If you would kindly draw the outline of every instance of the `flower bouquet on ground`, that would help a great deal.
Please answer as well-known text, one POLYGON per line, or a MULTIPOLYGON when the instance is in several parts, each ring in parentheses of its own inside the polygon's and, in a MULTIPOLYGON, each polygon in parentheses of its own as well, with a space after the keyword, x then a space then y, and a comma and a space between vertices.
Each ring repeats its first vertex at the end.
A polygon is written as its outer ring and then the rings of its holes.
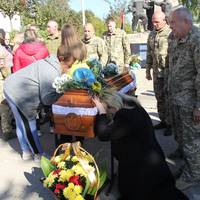
POLYGON ((99 169, 92 155, 91 155, 84 149, 80 146, 80 142, 76 142, 74 143, 68 143, 62 144, 55 150, 54 154, 50 160, 45 157, 41 157, 41 167, 45 177, 43 181, 43 185, 54 193, 56 199, 63 200, 97 200, 98 191, 104 184, 107 178, 107 172, 105 168, 99 169), (60 150, 63 151, 58 155, 57 155, 60 150), (73 153, 70 151, 73 150, 73 153))

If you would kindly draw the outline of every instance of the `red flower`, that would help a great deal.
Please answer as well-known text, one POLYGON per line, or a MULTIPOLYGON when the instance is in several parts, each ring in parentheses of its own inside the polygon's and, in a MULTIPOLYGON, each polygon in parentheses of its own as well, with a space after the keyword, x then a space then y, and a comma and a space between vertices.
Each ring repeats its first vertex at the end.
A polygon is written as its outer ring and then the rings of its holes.
POLYGON ((70 176, 69 182, 71 182, 75 184, 76 185, 82 185, 79 179, 81 178, 78 176, 72 176, 71 178, 70 176))
POLYGON ((59 183, 57 184, 56 185, 56 189, 64 189, 65 187, 65 185, 59 183))
POLYGON ((53 173, 53 175, 60 174, 58 173, 62 170, 57 169, 59 170, 54 170, 53 173))
POLYGON ((55 189, 54 192, 55 194, 59 194, 60 192, 60 190, 59 189, 55 189))

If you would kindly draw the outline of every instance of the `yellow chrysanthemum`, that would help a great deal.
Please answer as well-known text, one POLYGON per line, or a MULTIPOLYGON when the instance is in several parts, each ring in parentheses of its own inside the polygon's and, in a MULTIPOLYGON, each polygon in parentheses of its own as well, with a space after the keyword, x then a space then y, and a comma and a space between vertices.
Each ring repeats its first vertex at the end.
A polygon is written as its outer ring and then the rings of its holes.
POLYGON ((69 186, 63 190, 63 194, 65 198, 70 200, 71 199, 75 199, 77 195, 76 194, 74 190, 74 184, 72 183, 67 185, 69 186))
POLYGON ((63 182, 69 181, 70 177, 74 175, 74 171, 70 169, 68 170, 62 170, 59 174, 60 176, 58 181, 63 182))
POLYGON ((75 185, 74 188, 74 192, 75 190, 76 194, 81 194, 83 190, 82 186, 78 185, 75 185))
POLYGON ((59 163, 58 163, 57 167, 60 169, 65 169, 65 162, 63 161, 59 163))
POLYGON ((81 175, 86 176, 87 175, 80 164, 78 162, 78 164, 73 166, 72 169, 75 173, 77 175, 81 175))
POLYGON ((52 171, 46 179, 45 179, 43 183, 44 187, 50 187, 54 184, 55 178, 56 180, 57 175, 53 175, 52 171))
POLYGON ((84 200, 84 199, 81 195, 77 195, 75 199, 76 200, 84 200))
POLYGON ((59 154, 61 155, 56 156, 53 161, 58 164, 58 163, 62 161, 63 154, 59 154))
POLYGON ((78 160, 77 156, 73 156, 71 159, 72 162, 78 162, 78 160))
POLYGON ((73 200, 84 200, 84 199, 81 195, 82 190, 83 190, 81 186, 76 186, 72 183, 69 183, 67 189, 66 187, 63 191, 63 194, 66 199, 73 200))
POLYGON ((101 83, 97 81, 96 82, 92 84, 92 90, 97 91, 95 92, 100 92, 102 88, 101 83))
POLYGON ((73 183, 69 183, 68 186, 69 189, 74 189, 75 185, 73 183))

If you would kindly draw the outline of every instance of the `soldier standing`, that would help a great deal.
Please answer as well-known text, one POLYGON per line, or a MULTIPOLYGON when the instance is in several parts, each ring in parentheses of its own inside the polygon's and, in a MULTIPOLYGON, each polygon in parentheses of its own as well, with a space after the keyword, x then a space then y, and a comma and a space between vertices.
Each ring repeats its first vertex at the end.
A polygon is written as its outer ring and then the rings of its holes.
POLYGON ((118 65, 119 67, 119 73, 121 73, 128 70, 129 64, 130 48, 130 44, 129 42, 125 31, 120 29, 116 28, 116 24, 113 18, 112 17, 107 20, 107 25, 108 31, 106 31, 103 35, 103 39, 105 40, 106 46, 108 50, 108 62, 106 63, 114 63, 118 65))
POLYGON ((167 111, 167 106, 165 93, 166 77, 166 63, 168 44, 168 39, 167 41, 168 36, 171 31, 169 27, 166 22, 165 15, 162 11, 158 11, 153 14, 152 21, 154 26, 154 30, 150 32, 148 39, 147 46, 146 72, 146 79, 148 80, 152 80, 151 71, 152 68, 153 70, 153 83, 155 95, 157 102, 157 108, 159 117, 161 121, 161 122, 153 127, 156 129, 167 128, 164 133, 164 135, 169 135, 170 130, 169 121, 166 115, 167 111))
POLYGON ((47 25, 47 30, 49 34, 46 41, 45 40, 46 44, 46 45, 49 51, 49 53, 57 54, 57 50, 61 43, 61 38, 60 34, 58 30, 58 25, 56 21, 50 20, 47 25))
POLYGON ((177 187, 180 189, 185 189, 190 186, 200 183, 200 30, 193 25, 191 13, 186 8, 182 7, 175 10, 170 14, 169 21, 172 32, 170 35, 169 46, 169 78, 168 78, 170 101, 173 107, 172 113, 174 117, 173 121, 178 129, 179 135, 177 134, 179 145, 182 145, 183 157, 186 162, 181 176, 177 181, 177 187))
POLYGON ((87 58, 95 58, 99 60, 102 64, 104 66, 106 65, 107 61, 107 52, 104 40, 99 37, 95 36, 95 31, 93 25, 91 23, 87 23, 84 27, 84 36, 83 41, 86 47, 87 51, 87 58))

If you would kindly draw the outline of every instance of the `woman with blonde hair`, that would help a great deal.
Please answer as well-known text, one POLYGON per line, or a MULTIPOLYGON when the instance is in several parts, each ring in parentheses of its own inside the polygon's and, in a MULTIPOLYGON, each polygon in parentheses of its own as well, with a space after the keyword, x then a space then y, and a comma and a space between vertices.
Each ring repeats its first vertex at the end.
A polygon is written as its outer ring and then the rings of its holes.
POLYGON ((32 158, 34 155, 34 159, 38 161, 43 153, 43 149, 40 143, 39 138, 37 133, 36 122, 36 118, 38 110, 45 106, 49 106, 53 104, 62 94, 58 94, 55 89, 52 85, 56 77, 59 77, 69 69, 76 60, 81 60, 85 59, 84 55, 86 55, 84 48, 80 48, 81 44, 77 39, 71 44, 73 47, 72 49, 70 46, 60 45, 57 52, 57 56, 53 55, 35 62, 29 65, 23 69, 16 72, 12 74, 5 80, 4 87, 4 93, 7 100, 11 108, 15 118, 16 124, 16 131, 19 142, 21 147, 22 153, 22 159, 25 160, 32 158))
POLYGON ((175 187, 175 181, 166 163, 164 154, 155 137, 152 123, 148 114, 134 97, 119 94, 113 91, 108 90, 98 97, 94 97, 93 100, 97 107, 99 114, 96 118, 95 128, 95 132, 98 138, 102 141, 111 141, 111 150, 112 154, 118 161, 118 188, 121 196, 118 200, 128 200, 132 199, 139 200, 189 200, 184 194, 175 187))

